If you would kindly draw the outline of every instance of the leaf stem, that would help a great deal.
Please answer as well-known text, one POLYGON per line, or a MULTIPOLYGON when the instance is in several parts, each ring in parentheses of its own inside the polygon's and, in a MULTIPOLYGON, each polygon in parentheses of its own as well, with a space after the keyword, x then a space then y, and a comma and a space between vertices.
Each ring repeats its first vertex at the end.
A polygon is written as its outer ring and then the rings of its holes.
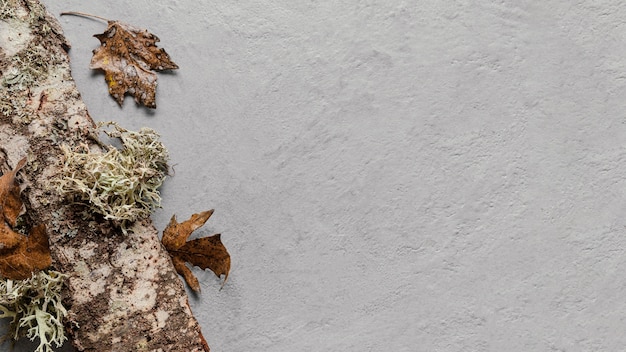
POLYGON ((85 13, 72 11, 68 11, 70 12, 63 12, 59 14, 62 15, 70 15, 84 17, 88 17, 97 19, 102 20, 107 22, 111 22, 108 19, 98 16, 85 13))

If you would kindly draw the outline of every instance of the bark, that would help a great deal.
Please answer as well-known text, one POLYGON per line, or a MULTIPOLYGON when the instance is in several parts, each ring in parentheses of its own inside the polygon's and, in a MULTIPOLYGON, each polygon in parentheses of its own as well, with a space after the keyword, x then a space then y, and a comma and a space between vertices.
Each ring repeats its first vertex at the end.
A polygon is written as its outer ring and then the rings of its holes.
POLYGON ((26 222, 45 224, 49 234, 54 269, 70 275, 67 284, 65 304, 70 313, 66 326, 73 344, 80 351, 210 351, 190 310, 185 290, 173 267, 169 256, 160 243, 157 231, 149 219, 135 223, 130 234, 123 234, 116 226, 96 216, 84 216, 85 206, 70 203, 53 188, 53 181, 59 177, 62 158, 61 145, 76 146, 84 143, 94 150, 100 148, 94 133, 94 125, 71 77, 67 51, 69 46, 56 19, 48 13, 38 0, 2 0, 0 6, 0 171, 5 172, 14 167, 21 158, 28 157, 28 163, 18 175, 24 189, 22 195, 26 205, 26 222))

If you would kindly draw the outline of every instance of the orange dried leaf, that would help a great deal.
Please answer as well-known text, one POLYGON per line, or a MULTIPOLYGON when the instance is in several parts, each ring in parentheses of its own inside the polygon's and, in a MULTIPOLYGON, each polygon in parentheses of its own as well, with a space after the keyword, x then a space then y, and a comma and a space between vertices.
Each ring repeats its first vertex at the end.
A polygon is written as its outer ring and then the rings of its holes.
POLYGON ((0 222, 0 257, 2 253, 6 253, 10 250, 14 249, 19 243, 19 242, 23 240, 23 236, 13 231, 5 222, 0 222))
POLYGON ((127 92, 134 96, 136 102, 150 108, 156 108, 155 97, 157 77, 155 71, 177 69, 178 67, 171 59, 165 50, 156 46, 159 38, 146 30, 137 28, 117 21, 108 21, 108 27, 104 33, 95 35, 101 42, 101 46, 94 51, 90 66, 93 69, 102 69, 105 73, 105 79, 107 83, 110 95, 115 99, 120 106, 123 104, 124 96, 127 92))
POLYGON ((0 255, 0 274, 4 277, 9 279, 20 280, 30 278, 32 274, 51 266, 51 255, 45 225, 41 224, 32 228, 29 236, 21 236, 21 240, 15 248, 9 253, 5 255, 0 255))
POLYGON ((175 250, 183 246, 192 232, 203 225, 210 217, 213 213, 214 209, 197 214, 193 214, 190 219, 185 221, 182 223, 178 223, 174 214, 164 232, 162 238, 162 242, 167 249, 175 250))
POLYGON ((23 237, 12 230, 10 226, 15 226, 18 217, 22 210, 23 204, 20 198, 20 188, 15 179, 17 173, 25 164, 27 158, 23 158, 13 170, 3 174, 0 178, 0 251, 4 252, 15 247, 23 237))
POLYGON ((31 230, 29 236, 24 236, 11 229, 16 225, 17 219, 22 210, 23 204, 20 198, 20 188, 15 179, 17 172, 27 163, 24 157, 13 170, 6 173, 0 177, 0 213, 1 217, 0 222, 0 273, 4 278, 20 280, 31 277, 32 273, 42 270, 51 265, 51 257, 45 225, 34 226, 31 230))
POLYGON ((200 287, 198 279, 193 274, 191 270, 186 266, 185 261, 177 256, 172 256, 172 259, 175 269, 179 275, 182 275, 188 285, 196 292, 200 292, 200 287))
POLYGON ((172 258, 173 263, 176 270, 179 274, 183 276, 188 285, 195 291, 200 291, 200 287, 197 279, 184 262, 188 262, 203 269, 210 269, 219 277, 226 275, 222 287, 227 280, 230 268, 230 255, 221 241, 219 234, 208 237, 186 241, 192 232, 203 225, 213 213, 213 209, 199 214, 193 214, 190 219, 182 223, 178 223, 174 215, 164 231, 162 241, 163 244, 172 258))
POLYGON ((0 213, 6 222, 8 222, 11 226, 15 226, 18 217, 22 210, 23 204, 20 198, 20 188, 15 179, 17 172, 26 164, 26 158, 21 159, 13 170, 6 173, 0 177, 0 213))
POLYGON ((213 271, 216 276, 220 277, 225 274, 224 284, 227 280, 230 268, 230 256, 225 247, 221 241, 221 234, 217 234, 212 236, 196 239, 189 241, 182 247, 174 252, 183 260, 203 269, 209 269, 213 271))

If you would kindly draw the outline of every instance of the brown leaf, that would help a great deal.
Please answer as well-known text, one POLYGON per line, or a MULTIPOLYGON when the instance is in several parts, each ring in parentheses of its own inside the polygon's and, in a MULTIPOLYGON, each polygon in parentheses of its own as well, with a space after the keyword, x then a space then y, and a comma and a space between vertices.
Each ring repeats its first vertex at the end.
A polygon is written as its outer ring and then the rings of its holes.
POLYGON ((157 76, 154 72, 179 68, 169 57, 165 50, 156 46, 159 38, 146 30, 137 28, 117 21, 108 21, 108 27, 104 33, 95 35, 101 42, 101 46, 94 51, 90 66, 93 69, 102 69, 105 73, 105 79, 107 83, 110 95, 117 101, 120 106, 123 104, 124 96, 127 92, 134 96, 136 102, 150 108, 156 108, 155 97, 157 76))
POLYGON ((224 284, 227 280, 230 268, 230 256, 225 247, 221 241, 221 234, 216 234, 208 237, 195 239, 187 242, 184 246, 174 252, 183 260, 203 269, 209 269, 213 271, 216 276, 220 277, 225 274, 224 284))
POLYGON ((184 262, 188 262, 203 269, 210 269, 219 277, 226 275, 222 286, 226 283, 230 268, 230 255, 221 241, 219 234, 208 237, 186 241, 192 232, 203 225, 213 213, 213 209, 199 214, 193 214, 190 219, 182 223, 178 223, 174 215, 164 231, 162 241, 163 244, 172 258, 173 263, 176 270, 179 274, 183 276, 188 285, 195 291, 200 292, 200 286, 197 279, 184 262))
POLYGON ((33 273, 51 266, 51 257, 45 225, 34 226, 31 230, 29 236, 24 236, 11 229, 16 225, 17 219, 22 210, 23 204, 20 198, 20 188, 15 179, 17 172, 27 163, 24 157, 13 170, 6 173, 0 177, 0 213, 1 217, 0 222, 0 273, 3 277, 16 280, 29 278, 33 273))
POLYGON ((14 249, 23 238, 23 236, 13 231, 5 222, 0 222, 0 256, 5 253, 9 252, 14 249))
POLYGON ((197 214, 194 214, 187 220, 182 223, 178 223, 174 214, 164 232, 162 238, 162 242, 167 249, 175 250, 183 246, 192 232, 203 225, 210 217, 213 213, 214 209, 197 214))
POLYGON ((0 212, 5 221, 9 223, 11 226, 15 226, 18 217, 22 210, 23 204, 20 198, 20 188, 15 179, 17 172, 26 164, 26 158, 21 159, 13 170, 6 173, 0 177, 0 212))
POLYGON ((21 240, 15 248, 8 254, 4 255, 0 255, 0 274, 4 277, 9 279, 20 280, 30 278, 31 274, 47 268, 51 265, 51 257, 45 225, 41 224, 32 228, 29 236, 21 236, 21 240))
POLYGON ((12 230, 11 227, 16 225, 17 219, 22 209, 23 204, 20 198, 20 188, 15 179, 17 172, 26 164, 26 158, 23 158, 13 170, 3 174, 0 178, 0 251, 4 252, 15 247, 20 241, 22 236, 12 230))
POLYGON ((178 274, 182 275, 185 280, 190 287, 196 292, 200 292, 200 287, 198 279, 193 274, 191 270, 186 266, 185 261, 177 256, 172 256, 172 261, 175 268, 178 274))

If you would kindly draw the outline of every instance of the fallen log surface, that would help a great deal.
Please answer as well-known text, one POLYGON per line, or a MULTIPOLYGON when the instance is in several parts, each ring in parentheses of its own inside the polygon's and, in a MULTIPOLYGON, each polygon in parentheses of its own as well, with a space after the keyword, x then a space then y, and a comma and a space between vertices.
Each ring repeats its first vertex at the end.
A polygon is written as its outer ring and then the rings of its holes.
POLYGON ((10 171, 22 158, 27 157, 27 164, 18 174, 27 215, 33 222, 45 224, 49 235, 54 269, 69 275, 65 301, 70 313, 66 329, 75 348, 80 351, 210 351, 190 308, 184 287, 158 237, 158 233, 149 218, 136 222, 126 235, 111 222, 95 216, 85 216, 83 204, 71 204, 51 183, 59 177, 63 158, 62 145, 73 147, 84 145, 95 151, 103 149, 95 136, 95 126, 72 79, 67 52, 69 46, 57 21, 38 0, 4 0, 0 7, 0 172, 10 171))

